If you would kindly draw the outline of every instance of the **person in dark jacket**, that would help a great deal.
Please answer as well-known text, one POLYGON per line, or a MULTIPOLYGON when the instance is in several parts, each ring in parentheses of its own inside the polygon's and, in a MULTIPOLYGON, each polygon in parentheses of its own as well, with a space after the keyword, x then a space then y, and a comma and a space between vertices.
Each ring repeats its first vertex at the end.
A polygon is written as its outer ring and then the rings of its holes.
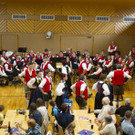
POLYGON ((63 128, 64 131, 68 125, 74 120, 73 109, 72 105, 70 108, 71 113, 72 114, 68 113, 68 106, 66 104, 62 104, 61 107, 61 111, 63 111, 59 113, 57 117, 57 121, 59 125, 63 128))
POLYGON ((131 100, 127 98, 126 100, 125 98, 125 105, 124 105, 120 107, 116 110, 115 114, 118 114, 122 117, 124 117, 126 111, 129 111, 127 110, 132 111, 133 109, 134 108, 130 106, 131 104, 131 100))
POLYGON ((29 116, 30 119, 34 119, 38 125, 39 124, 41 127, 42 125, 42 117, 41 113, 37 110, 36 105, 35 103, 31 103, 30 105, 29 116))

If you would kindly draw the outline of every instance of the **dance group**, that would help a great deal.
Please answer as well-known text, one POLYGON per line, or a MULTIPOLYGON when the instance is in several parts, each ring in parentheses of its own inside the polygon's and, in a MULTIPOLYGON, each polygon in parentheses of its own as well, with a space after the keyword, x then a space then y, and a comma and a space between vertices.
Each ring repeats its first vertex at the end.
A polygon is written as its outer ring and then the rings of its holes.
MULTIPOLYGON (((7 51, 3 51, 0 62, 0 78, 6 80, 5 84, 2 81, 1 85, 8 85, 9 82, 14 82, 15 80, 20 81, 25 85, 25 95, 28 101, 28 108, 31 108, 31 103, 36 103, 40 97, 48 110, 49 106, 49 102, 53 107, 55 111, 56 105, 59 110, 67 111, 63 109, 64 107, 63 103, 70 102, 69 98, 74 93, 76 97, 76 101, 80 109, 86 108, 87 104, 87 99, 91 97, 91 93, 89 87, 88 89, 87 80, 90 82, 94 79, 98 81, 92 87, 96 92, 94 112, 97 118, 96 123, 100 124, 105 116, 101 116, 98 110, 103 108, 106 104, 106 111, 110 102, 110 100, 114 108, 121 106, 123 98, 122 96, 124 93, 123 85, 127 83, 132 78, 134 71, 135 48, 134 45, 128 55, 121 56, 119 51, 117 51, 117 47, 114 43, 114 41, 112 41, 108 48, 108 56, 105 56, 104 51, 102 51, 94 56, 91 56, 87 49, 82 55, 79 51, 75 53, 70 47, 64 52, 60 51, 58 55, 55 58, 48 49, 45 49, 44 53, 40 53, 39 51, 35 54, 32 50, 28 53, 25 53, 23 58, 17 54, 19 52, 15 52, 11 57, 7 57, 6 52, 7 51), (60 81, 55 91, 55 94, 52 93, 53 78, 56 74, 57 70, 60 77, 60 81), (71 75, 78 76, 80 77, 73 85, 71 79, 71 75), (57 69, 57 58, 62 64, 61 69, 57 69), (56 95, 55 103, 51 100, 54 95, 56 95), (73 72, 73 68, 76 72, 73 72)), ((63 127, 62 122, 58 122, 64 129, 67 127, 63 127)))

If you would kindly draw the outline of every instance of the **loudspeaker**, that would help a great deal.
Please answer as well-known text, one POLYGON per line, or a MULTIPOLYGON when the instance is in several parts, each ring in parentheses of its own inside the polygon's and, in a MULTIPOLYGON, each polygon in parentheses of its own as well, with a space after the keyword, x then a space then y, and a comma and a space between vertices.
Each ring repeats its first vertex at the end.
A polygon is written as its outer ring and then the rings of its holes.
POLYGON ((22 48, 18 48, 18 52, 25 52, 23 53, 27 52, 27 48, 25 47, 20 47, 22 48))

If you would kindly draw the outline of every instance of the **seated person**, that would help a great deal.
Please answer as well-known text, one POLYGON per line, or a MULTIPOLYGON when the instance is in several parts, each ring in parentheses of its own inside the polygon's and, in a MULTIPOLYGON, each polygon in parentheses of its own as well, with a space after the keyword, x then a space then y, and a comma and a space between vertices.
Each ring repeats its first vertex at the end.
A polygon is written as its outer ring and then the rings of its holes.
POLYGON ((134 61, 132 56, 129 56, 129 58, 126 62, 126 64, 130 65, 129 66, 130 72, 134 67, 134 61))
POLYGON ((116 110, 115 114, 118 114, 122 117, 124 117, 126 111, 128 110, 132 111, 133 109, 134 108, 130 106, 131 104, 131 100, 127 98, 126 100, 125 98, 125 105, 124 105, 120 107, 116 110))
POLYGON ((6 63, 4 65, 5 71, 7 75, 12 75, 12 71, 13 73, 12 69, 11 60, 12 59, 8 58, 6 63))
POLYGON ((135 57, 135 46, 132 46, 132 50, 129 52, 129 56, 133 56, 134 59, 135 57))
POLYGON ((64 131, 70 123, 74 120, 73 109, 73 107, 70 107, 71 113, 70 115, 68 112, 68 106, 66 104, 62 104, 61 109, 62 112, 59 113, 57 117, 57 121, 59 125, 63 128, 64 131))
POLYGON ((28 127, 28 129, 24 129, 19 123, 16 125, 16 127, 19 131, 19 128, 26 132, 26 135, 44 135, 41 128, 36 122, 34 119, 30 119, 27 121, 28 127))
POLYGON ((52 99, 52 101, 50 101, 50 105, 52 106, 52 115, 56 117, 57 118, 59 110, 56 104, 56 101, 55 103, 52 99))
POLYGON ((94 79, 99 79, 100 76, 102 72, 102 67, 100 63, 99 64, 98 62, 96 71, 91 74, 90 73, 87 77, 87 79, 93 78, 94 79))
POLYGON ((103 109, 98 109, 94 110, 94 113, 99 115, 98 116, 96 119, 96 123, 98 124, 102 122, 104 120, 105 116, 107 116, 109 111, 111 107, 110 104, 109 106, 110 101, 108 97, 104 97, 102 100, 103 107, 101 108, 103 109))
POLYGON ((128 135, 135 135, 135 128, 131 122, 132 116, 132 112, 130 111, 126 111, 125 116, 125 120, 122 122, 121 126, 124 133, 128 135))
POLYGON ((96 65, 100 62, 100 57, 98 53, 96 53, 95 57, 93 59, 93 64, 96 65))
POLYGON ((72 124, 71 122, 65 130, 65 135, 74 135, 75 123, 73 121, 72 124))
POLYGON ((41 113, 37 110, 36 105, 35 103, 31 103, 30 105, 29 116, 30 119, 34 119, 39 126, 42 126, 42 117, 41 113))
POLYGON ((112 117, 110 116, 106 116, 105 118, 105 122, 99 126, 99 134, 102 135, 116 135, 116 129, 114 124, 113 123, 112 117))

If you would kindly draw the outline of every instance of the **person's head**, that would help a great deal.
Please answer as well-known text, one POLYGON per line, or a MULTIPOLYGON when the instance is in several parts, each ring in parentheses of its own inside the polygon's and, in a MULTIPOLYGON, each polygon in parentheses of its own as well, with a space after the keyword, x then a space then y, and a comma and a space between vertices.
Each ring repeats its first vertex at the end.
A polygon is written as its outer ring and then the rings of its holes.
POLYGON ((122 58, 120 57, 118 60, 118 62, 122 62, 122 58))
POLYGON ((111 56, 109 54, 108 59, 109 60, 111 60, 111 56))
POLYGON ((124 68, 127 69, 129 68, 128 64, 124 64, 124 68))
POLYGON ((88 57, 86 57, 86 63, 89 63, 90 61, 88 57))
POLYGON ((131 56, 129 56, 129 60, 133 60, 133 57, 131 56))
POLYGON ((115 55, 116 57, 120 55, 119 54, 118 52, 115 52, 115 55))
POLYGON ((75 58, 76 54, 75 51, 74 53, 73 51, 72 56, 74 56, 75 58))
POLYGON ((66 58, 67 61, 70 61, 70 57, 68 55, 66 58))
POLYGON ((45 64, 48 60, 48 57, 46 55, 43 59, 43 61, 45 64))
POLYGON ((104 51, 101 51, 100 54, 102 57, 104 55, 104 51))
POLYGON ((3 112, 4 110, 4 106, 2 105, 0 105, 0 112, 3 112))
POLYGON ((95 56, 97 59, 99 56, 99 54, 97 52, 95 56))
POLYGON ((86 48, 84 51, 84 54, 87 54, 88 52, 88 50, 86 48))
POLYGON ((36 109, 36 104, 35 103, 31 103, 30 106, 29 111, 30 109, 30 114, 34 113, 35 112, 37 108, 36 109))
POLYGON ((26 54, 23 56, 26 58, 29 56, 26 54))
POLYGON ((125 119, 131 121, 132 116, 132 112, 130 111, 126 111, 125 115, 125 119))
POLYGON ((6 51, 2 51, 2 55, 5 56, 6 55, 6 51))
POLYGON ((38 50, 36 54, 38 56, 40 56, 40 52, 38 50))
POLYGON ((51 51, 48 52, 49 56, 51 56, 51 51))
POLYGON ((117 66, 117 69, 121 69, 121 65, 119 63, 117 66))
POLYGON ((35 72, 37 73, 37 77, 40 78, 42 77, 42 72, 40 71, 35 72))
POLYGON ((36 106, 37 108, 41 106, 45 106, 44 105, 43 99, 39 98, 36 100, 36 106))
POLYGON ((98 69, 100 67, 102 67, 102 63, 98 63, 97 65, 98 69))
POLYGON ((135 51, 135 46, 132 46, 132 50, 135 51))
POLYGON ((34 63, 30 62, 28 64, 28 69, 31 70, 33 69, 33 64, 34 63))
POLYGON ((130 106, 131 104, 131 100, 128 98, 126 98, 125 101, 125 105, 126 105, 130 106))
POLYGON ((33 54, 34 54, 33 50, 31 50, 30 53, 33 54))
POLYGON ((45 53, 48 53, 48 49, 45 49, 45 53))
POLYGON ((20 60, 20 56, 18 54, 16 57, 17 60, 20 60))
POLYGON ((45 69, 45 75, 49 77, 51 77, 51 72, 48 68, 46 71, 45 69))
POLYGON ((0 65, 4 66, 3 65, 4 63, 1 59, 0 61, 0 65))
POLYGON ((11 60, 8 56, 7 62, 8 61, 9 64, 11 62, 11 60))
POLYGON ((122 65, 125 65, 126 64, 125 60, 126 59, 122 60, 122 65))
POLYGON ((111 44, 114 45, 114 41, 112 41, 111 44))
POLYGON ((83 55, 79 55, 79 61, 80 61, 84 60, 84 56, 83 55))
POLYGON ((56 106, 56 102, 52 100, 51 99, 50 104, 53 108, 54 107, 56 106))
POLYGON ((68 108, 66 104, 65 103, 61 105, 61 109, 62 113, 66 113, 68 110, 68 108))
POLYGON ((135 106, 132 111, 132 114, 135 115, 135 106))
POLYGON ((34 119, 30 119, 27 121, 28 127, 29 128, 33 129, 36 125, 36 121, 34 119))
POLYGON ((104 97, 102 100, 102 104, 104 105, 108 105, 110 103, 110 99, 108 97, 104 97))
POLYGON ((61 50, 59 53, 60 56, 63 56, 63 52, 61 50))
POLYGON ((101 74, 100 79, 101 81, 105 82, 106 80, 106 75, 105 74, 101 74))
POLYGON ((112 106, 111 106, 109 111, 108 112, 109 115, 111 115, 115 114, 115 108, 112 106))
POLYGON ((35 58, 32 58, 31 61, 33 63, 35 63, 35 58))
POLYGON ((66 74, 60 73, 59 76, 60 76, 60 80, 64 81, 65 82, 68 78, 66 74))
POLYGON ((66 129, 72 131, 70 130, 74 130, 76 126, 75 127, 75 122, 74 121, 72 122, 68 125, 66 129))
POLYGON ((112 117, 110 116, 106 116, 105 119, 105 123, 108 124, 112 123, 112 117))
POLYGON ((86 82, 87 80, 87 79, 85 75, 81 75, 79 78, 79 81, 83 81, 86 82))

